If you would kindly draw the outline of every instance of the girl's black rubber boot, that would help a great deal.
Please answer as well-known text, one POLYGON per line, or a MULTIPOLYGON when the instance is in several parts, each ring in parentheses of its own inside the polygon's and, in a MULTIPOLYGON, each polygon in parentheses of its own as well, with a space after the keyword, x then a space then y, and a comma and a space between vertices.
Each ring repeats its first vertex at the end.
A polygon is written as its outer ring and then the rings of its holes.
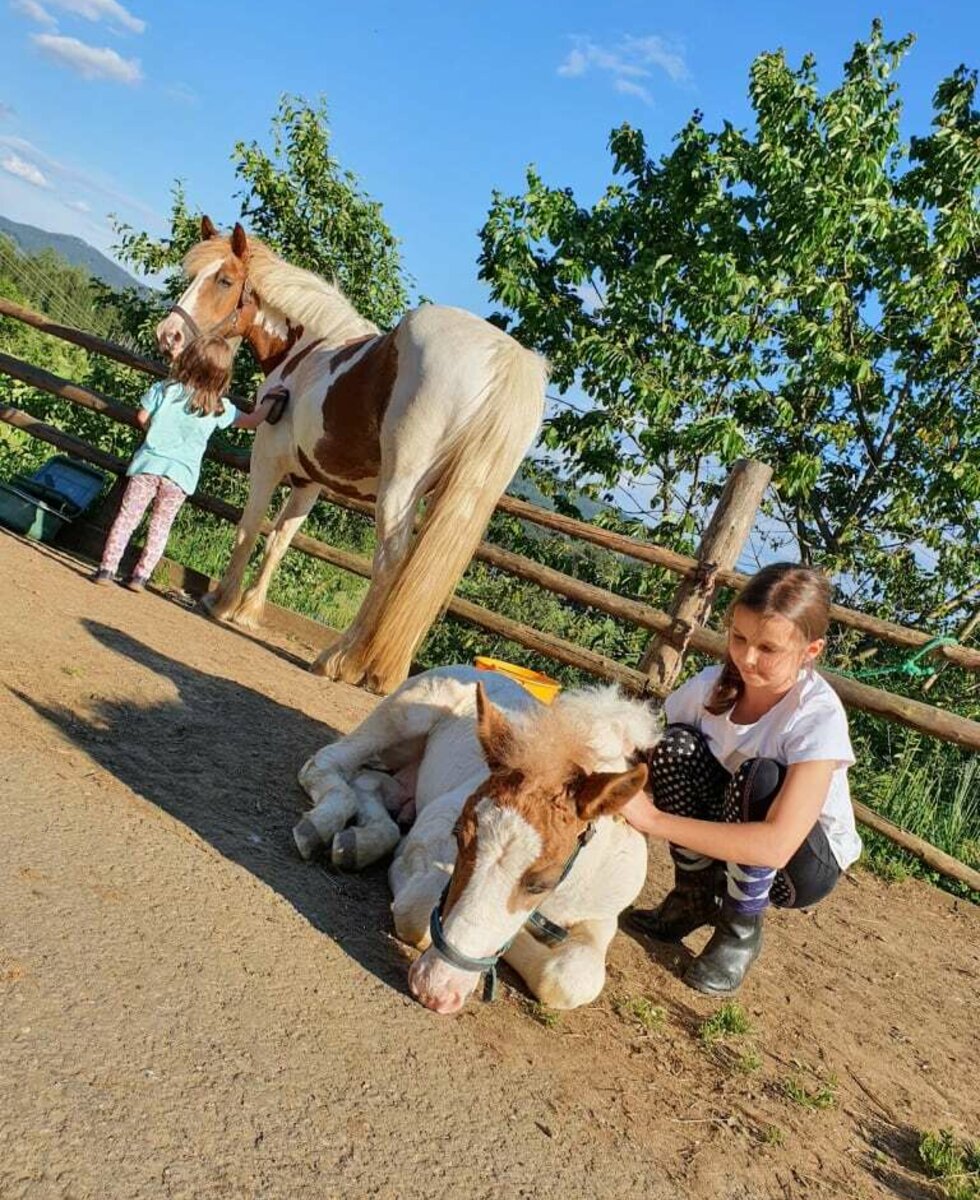
POLYGON ((715 931, 702 953, 690 966, 684 976, 684 982, 695 989, 708 994, 721 996, 733 994, 740 986, 751 965, 761 952, 763 939, 762 932, 764 912, 756 914, 743 914, 734 909, 730 900, 726 897, 717 916, 715 931))
POLYGON ((652 910, 634 909, 625 917, 628 926, 657 940, 675 943, 702 926, 713 923, 720 912, 716 892, 717 870, 716 863, 700 871, 686 871, 675 867, 675 886, 657 908, 652 910))

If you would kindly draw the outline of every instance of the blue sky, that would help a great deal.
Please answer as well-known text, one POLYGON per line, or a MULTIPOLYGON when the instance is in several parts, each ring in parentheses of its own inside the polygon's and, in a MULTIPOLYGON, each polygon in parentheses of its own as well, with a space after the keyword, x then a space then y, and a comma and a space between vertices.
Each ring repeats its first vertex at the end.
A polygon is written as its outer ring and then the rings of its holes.
POLYGON ((826 0, 823 4, 691 2, 685 5, 536 0, 458 3, 430 0, 342 5, 281 0, 271 5, 103 0, 0 0, 0 215, 79 235, 104 250, 113 242, 107 212, 156 234, 165 232, 169 190, 179 176, 191 201, 225 224, 238 213, 230 154, 236 139, 268 141, 269 122, 283 91, 329 101, 335 152, 384 206, 387 219, 403 243, 406 265, 431 299, 486 311, 487 294, 476 278, 477 236, 494 189, 521 190, 525 165, 534 161, 549 183, 573 187, 582 203, 592 203, 609 179, 608 132, 624 119, 644 129, 650 148, 661 151, 696 106, 712 128, 725 118, 744 125, 751 119, 746 96, 749 64, 761 50, 783 47, 793 63, 813 50, 824 85, 833 86, 854 41, 867 35, 873 16, 881 15, 888 36, 919 35, 900 75, 908 132, 925 132, 934 85, 961 61, 980 66, 980 6, 973 0, 935 0, 928 4, 826 0))

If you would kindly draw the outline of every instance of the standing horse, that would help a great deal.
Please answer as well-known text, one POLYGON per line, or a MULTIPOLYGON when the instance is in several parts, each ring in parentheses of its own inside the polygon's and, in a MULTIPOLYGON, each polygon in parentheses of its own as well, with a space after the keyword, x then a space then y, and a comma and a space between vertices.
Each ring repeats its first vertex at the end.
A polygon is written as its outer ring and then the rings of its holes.
POLYGON ((497 502, 537 433, 543 410, 547 363, 484 320, 456 308, 427 305, 409 313, 387 334, 362 317, 335 285, 285 262, 236 224, 230 239, 221 237, 205 216, 201 241, 189 251, 184 263, 191 284, 155 331, 161 350, 173 356, 202 332, 246 339, 267 378, 259 398, 276 388, 287 388, 290 401, 280 422, 259 427, 252 450, 250 488, 230 563, 216 591, 206 601, 214 617, 246 623, 259 622, 271 576, 324 485, 346 496, 376 502, 377 541, 370 586, 354 621, 339 642, 318 657, 313 671, 384 693, 406 677, 413 653, 446 602, 476 547, 497 502), (286 477, 292 489, 274 524, 256 580, 242 599, 245 569, 274 489, 286 477), (426 510, 417 534, 412 533, 421 500, 426 510))
POLYGON ((293 833, 304 855, 332 832, 346 865, 365 865, 398 838, 385 806, 394 812, 412 791, 417 812, 415 824, 398 846, 389 871, 395 928, 400 939, 426 950, 409 971, 410 990, 423 1004, 439 1013, 455 1013, 501 956, 518 972, 543 1004, 568 1009, 592 1001, 604 986, 606 952, 617 928, 617 915, 638 895, 646 876, 646 840, 615 813, 646 784, 646 766, 629 766, 632 757, 657 743, 661 721, 648 705, 619 696, 614 688, 593 688, 563 693, 551 706, 541 705, 511 679, 465 667, 436 668, 407 681, 350 734, 315 754, 300 771, 300 781, 316 804, 293 833), (377 765, 399 773, 394 780, 373 769, 377 765), (359 826, 344 830, 344 821, 357 814, 359 826))

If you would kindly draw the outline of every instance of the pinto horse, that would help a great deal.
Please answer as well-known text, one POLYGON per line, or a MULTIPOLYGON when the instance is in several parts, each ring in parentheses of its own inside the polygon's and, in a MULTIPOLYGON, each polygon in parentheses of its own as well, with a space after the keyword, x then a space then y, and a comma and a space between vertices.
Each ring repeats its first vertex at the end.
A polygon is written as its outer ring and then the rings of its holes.
POLYGON ((563 1010, 591 1002, 604 987, 606 952, 617 928, 617 915, 638 895, 646 876, 646 840, 615 813, 647 782, 645 765, 630 766, 631 758, 658 742, 661 720, 645 703, 626 699, 609 687, 563 692, 551 706, 541 705, 511 679, 465 667, 448 667, 416 675, 387 697, 354 732, 316 753, 300 771, 300 781, 316 804, 293 833, 305 854, 315 836, 355 837, 369 862, 395 827, 390 815, 413 792, 417 819, 397 849, 389 871, 397 936, 424 951, 408 973, 411 992, 428 1008, 447 1015, 461 1009, 482 975, 492 976, 499 957, 515 968, 541 1003, 563 1010), (378 765, 396 773, 391 790, 378 787, 378 765), (371 793, 374 808, 358 810, 357 799, 371 793), (352 830, 341 827, 357 811, 361 824, 352 830))
POLYGON ((190 250, 183 265, 192 282, 155 331, 161 351, 176 356, 194 337, 212 333, 247 340, 266 377, 259 398, 278 388, 288 390, 289 402, 281 421, 260 426, 252 450, 249 494, 227 571, 205 603, 214 617, 252 625, 260 621, 271 576, 324 486, 349 497, 375 502, 377 541, 369 590, 345 636, 318 657, 314 672, 385 693, 406 677, 414 651, 447 601, 476 547, 497 502, 536 435, 543 412, 547 363, 486 321, 456 308, 426 305, 409 313, 387 334, 358 314, 337 286, 284 261, 237 225, 229 238, 222 237, 205 216, 201 241, 190 250), (244 573, 275 487, 287 477, 292 488, 268 537, 257 578, 242 598, 244 573), (421 500, 426 509, 417 533, 413 531, 421 500))

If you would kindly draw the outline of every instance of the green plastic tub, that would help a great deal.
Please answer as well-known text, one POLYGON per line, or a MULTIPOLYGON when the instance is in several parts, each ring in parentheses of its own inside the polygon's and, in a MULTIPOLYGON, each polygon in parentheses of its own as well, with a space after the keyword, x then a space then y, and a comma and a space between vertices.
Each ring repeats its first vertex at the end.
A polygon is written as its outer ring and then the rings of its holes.
POLYGON ((30 476, 18 475, 6 482, 0 482, 0 524, 28 537, 49 543, 66 524, 88 509, 100 493, 106 478, 102 472, 68 456, 56 455, 30 476))

